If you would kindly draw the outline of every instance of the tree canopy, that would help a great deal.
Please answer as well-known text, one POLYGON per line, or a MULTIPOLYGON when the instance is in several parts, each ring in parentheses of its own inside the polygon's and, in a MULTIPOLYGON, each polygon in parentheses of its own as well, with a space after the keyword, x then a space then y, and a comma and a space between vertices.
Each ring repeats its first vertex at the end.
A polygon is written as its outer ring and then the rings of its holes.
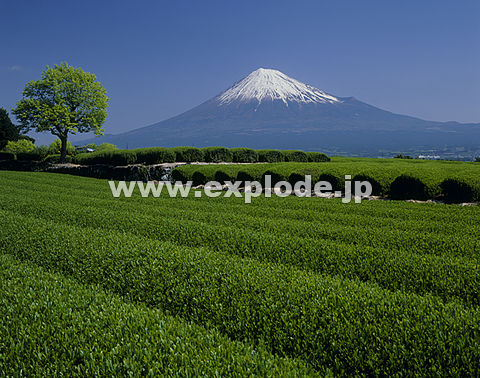
POLYGON ((0 107, 0 151, 6 146, 9 141, 17 141, 20 136, 19 127, 13 124, 10 118, 6 109, 0 107))
POLYGON ((41 79, 27 83, 23 93, 23 98, 18 102, 16 107, 13 111, 21 125, 21 131, 26 132, 32 130, 39 132, 49 131, 61 140, 61 160, 65 160, 67 149, 67 139, 69 134, 92 132, 96 135, 103 135, 102 126, 107 117, 108 98, 104 87, 97 80, 95 75, 71 66, 65 63, 48 68, 41 74, 41 79))

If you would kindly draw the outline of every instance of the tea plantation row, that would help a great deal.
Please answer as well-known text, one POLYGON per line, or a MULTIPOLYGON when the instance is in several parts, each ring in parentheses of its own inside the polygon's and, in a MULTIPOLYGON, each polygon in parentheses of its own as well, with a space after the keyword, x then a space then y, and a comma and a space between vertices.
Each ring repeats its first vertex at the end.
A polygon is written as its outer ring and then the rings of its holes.
POLYGON ((179 348, 184 351, 186 374, 227 374, 306 375, 301 360, 318 373, 377 375, 381 374, 474 375, 480 370, 478 291, 480 285, 479 240, 480 209, 446 205, 375 201, 352 204, 313 198, 257 198, 248 206, 239 198, 140 198, 113 198, 105 181, 56 174, 2 172, 0 179, 0 250, 16 260, 6 258, 1 300, 13 311, 0 324, 0 349, 16 342, 25 352, 22 358, 7 357, 6 367, 34 361, 40 373, 59 364, 60 371, 97 371, 109 373, 140 372, 148 361, 154 367, 179 367, 179 348), (53 344, 56 332, 61 345, 74 330, 81 335, 69 354, 53 344), (171 332, 153 333, 153 341, 135 327, 154 328, 161 317, 171 332), (131 328, 111 326, 101 333, 92 325, 95 321, 130 324, 131 328), (43 318, 45 333, 35 334, 31 318, 43 318), (174 343, 172 352, 153 353, 156 344, 174 343), (18 305, 17 297, 48 309, 18 305), (128 310, 140 315, 136 323, 128 317, 128 310), (28 272, 16 279, 10 278, 19 269, 28 272), (44 346, 52 353, 33 355, 44 346), (117 343, 118 356, 107 353, 117 343), (178 331, 181 342, 170 341, 178 331), (192 354, 196 346, 201 349, 198 358, 192 354), (87 346, 93 343, 93 351, 85 355, 87 346), (88 303, 102 303, 85 309, 88 303), (91 370, 96 360, 99 370, 91 370), (240 371, 244 358, 246 371, 240 371))
POLYGON ((393 199, 413 199, 424 200, 439 197, 448 202, 465 202, 480 201, 480 164, 476 163, 437 161, 405 160, 395 159, 370 159, 334 158, 327 164, 278 163, 274 164, 234 165, 188 165, 177 167, 173 172, 173 180, 183 182, 192 181, 194 185, 203 185, 210 181, 218 181, 222 183, 226 181, 258 181, 263 183, 265 175, 271 175, 273 184, 280 181, 288 181, 293 184, 298 181, 303 181, 306 175, 310 175, 313 183, 320 181, 329 181, 335 191, 344 189, 345 175, 350 175, 353 180, 368 181, 372 184, 373 195, 389 196, 393 199))

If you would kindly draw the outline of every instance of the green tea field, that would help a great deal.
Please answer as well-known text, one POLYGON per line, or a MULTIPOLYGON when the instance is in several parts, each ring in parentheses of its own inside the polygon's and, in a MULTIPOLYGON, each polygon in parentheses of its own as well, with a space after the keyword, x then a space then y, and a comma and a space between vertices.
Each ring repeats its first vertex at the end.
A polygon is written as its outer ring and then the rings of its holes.
MULTIPOLYGON (((114 198, 106 180, 49 173, 0 171, 0 375, 77 375, 280 376, 411 376, 478 376, 480 368, 480 207, 451 204, 374 201, 343 204, 340 199, 259 197, 247 205, 242 198, 176 197, 142 198, 137 192, 130 198, 114 198)), ((477 178, 478 164, 424 162, 405 172, 407 161, 382 169, 368 164, 352 171, 354 160, 333 160, 327 171, 298 169, 297 163, 269 164, 269 170, 288 180, 292 174, 329 174, 340 179, 343 174, 361 175, 376 179, 379 194, 389 194, 395 178, 407 174, 419 180, 428 196, 448 196, 441 184, 447 179, 456 179, 454 188, 463 187, 471 200, 478 200, 480 184, 477 178)), ((266 171, 261 163, 247 166, 187 166, 176 169, 177 177, 206 179, 248 177, 260 180, 266 171)))

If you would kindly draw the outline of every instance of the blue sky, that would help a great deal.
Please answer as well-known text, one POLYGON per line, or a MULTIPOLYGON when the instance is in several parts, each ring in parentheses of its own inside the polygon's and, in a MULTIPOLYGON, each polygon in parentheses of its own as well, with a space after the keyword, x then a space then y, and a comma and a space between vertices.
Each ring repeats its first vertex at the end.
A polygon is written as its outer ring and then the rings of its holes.
POLYGON ((340 1, 169 1, 38 1, 7 1, 2 3, 0 71, 0 105, 10 110, 20 98, 25 82, 38 78, 45 66, 65 61, 95 74, 106 88, 110 99, 109 118, 105 125, 106 133, 116 133, 151 124, 183 112, 216 95, 255 69, 261 67, 278 69, 290 76, 338 96, 354 96, 363 101, 390 111, 441 121, 480 122, 480 1, 340 1))

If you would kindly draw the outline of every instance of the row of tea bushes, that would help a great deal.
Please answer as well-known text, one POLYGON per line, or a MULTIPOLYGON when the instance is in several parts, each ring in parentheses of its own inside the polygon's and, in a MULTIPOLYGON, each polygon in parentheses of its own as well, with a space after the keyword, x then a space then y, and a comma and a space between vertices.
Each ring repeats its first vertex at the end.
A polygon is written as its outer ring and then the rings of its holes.
POLYGON ((260 346, 254 347, 245 343, 235 342, 215 331, 163 314, 160 310, 148 308, 143 304, 132 304, 96 285, 83 285, 70 278, 47 271, 31 264, 19 262, 7 255, 0 255, 0 366, 0 376, 16 376, 23 372, 30 376, 210 376, 249 376, 253 375, 268 376, 282 375, 303 376, 312 375, 313 371, 300 361, 276 357, 260 346))
POLYGON ((85 165, 96 164, 122 165, 135 164, 153 164, 183 162, 207 162, 211 163, 222 162, 248 163, 265 162, 325 162, 330 160, 324 153, 314 152, 271 150, 256 150, 245 148, 205 147, 207 148, 183 147, 168 148, 158 147, 129 150, 112 150, 104 152, 84 153, 78 154, 75 158, 76 163, 85 165))

